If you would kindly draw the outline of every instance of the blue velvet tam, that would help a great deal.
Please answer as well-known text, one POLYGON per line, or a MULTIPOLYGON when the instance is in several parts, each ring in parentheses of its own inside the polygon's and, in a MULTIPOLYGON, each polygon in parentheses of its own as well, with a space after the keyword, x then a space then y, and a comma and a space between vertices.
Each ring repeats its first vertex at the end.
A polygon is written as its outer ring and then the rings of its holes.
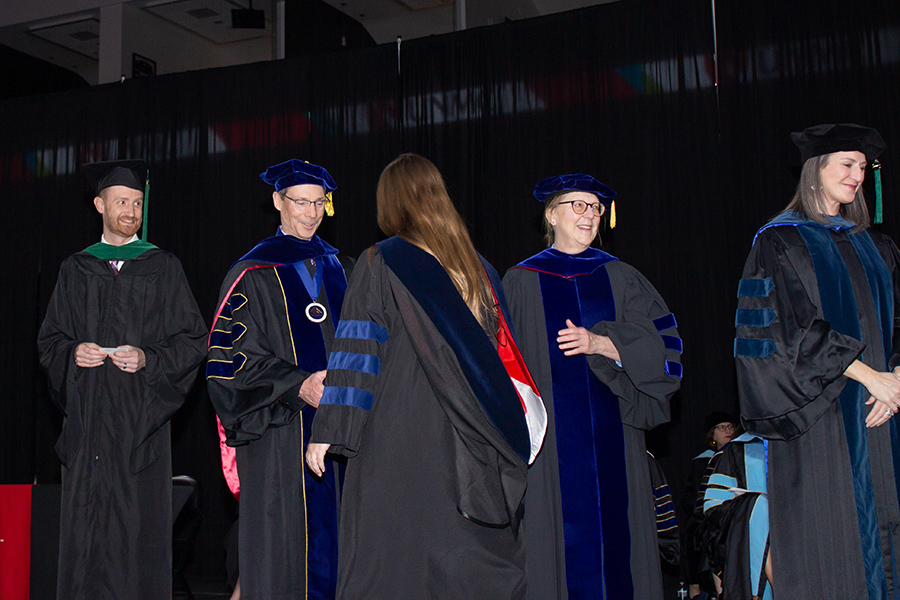
POLYGON ((311 184, 321 186, 327 194, 334 191, 337 187, 331 176, 323 167, 300 160, 292 159, 269 168, 259 176, 267 183, 275 186, 276 193, 295 185, 311 184))
POLYGON ((876 158, 887 148, 879 132, 872 128, 853 124, 821 124, 806 129, 802 132, 791 133, 791 139, 801 152, 801 164, 814 157, 841 151, 858 151, 864 153, 868 162, 872 162, 876 158))
POLYGON ((542 180, 535 185, 533 194, 538 201, 543 202, 561 193, 579 191, 590 193, 595 195, 603 205, 609 208, 617 193, 590 175, 584 174, 566 174, 547 178, 542 180))

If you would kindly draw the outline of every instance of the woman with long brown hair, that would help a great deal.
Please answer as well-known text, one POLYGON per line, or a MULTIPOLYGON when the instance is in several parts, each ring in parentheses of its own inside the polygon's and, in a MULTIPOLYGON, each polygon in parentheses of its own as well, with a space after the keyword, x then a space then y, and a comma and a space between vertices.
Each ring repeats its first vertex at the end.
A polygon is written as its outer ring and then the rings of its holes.
POLYGON ((378 224, 390 238, 367 250, 357 264, 348 287, 325 382, 326 388, 315 419, 306 462, 316 475, 323 473, 325 451, 348 457, 339 531, 338 598, 365 598, 524 598, 524 550, 518 532, 528 464, 540 448, 547 417, 505 322, 505 302, 496 272, 474 249, 465 225, 450 200, 439 171, 429 160, 414 154, 403 154, 385 168, 377 187, 378 224))

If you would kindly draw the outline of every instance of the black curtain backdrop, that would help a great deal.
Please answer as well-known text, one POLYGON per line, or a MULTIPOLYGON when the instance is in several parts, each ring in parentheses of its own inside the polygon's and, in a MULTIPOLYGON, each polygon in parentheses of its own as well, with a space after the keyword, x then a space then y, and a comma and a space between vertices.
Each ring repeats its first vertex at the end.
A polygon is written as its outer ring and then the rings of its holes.
MULTIPOLYGON (((100 223, 77 167, 83 162, 128 157, 148 159, 151 170, 149 240, 179 255, 205 318, 211 319, 219 285, 230 265, 279 224, 268 187, 257 176, 267 166, 294 156, 326 166, 338 183, 335 218, 326 219, 319 234, 346 253, 356 255, 380 238, 375 219, 374 189, 381 169, 401 151, 419 152, 437 163, 480 251, 501 271, 541 249, 540 206, 530 194, 537 179, 565 172, 589 172, 618 191, 618 228, 603 233, 604 248, 637 267, 655 284, 677 317, 685 347, 683 388, 674 402, 672 423, 651 433, 651 443, 677 493, 690 459, 702 449, 701 418, 713 409, 736 410, 732 343, 736 285, 755 230, 787 203, 795 188, 800 162, 787 134, 820 122, 856 122, 877 127, 890 147, 884 157, 885 233, 900 232, 900 128, 894 115, 900 79, 900 2, 873 3, 862 10, 834 0, 721 3, 716 7, 718 54, 716 62, 712 4, 704 0, 624 0, 610 5, 407 42, 389 45, 238 67, 130 80, 123 83, 0 102, 0 219, 3 229, 3 314, 8 315, 0 372, 6 391, 2 398, 0 483, 58 482, 59 466, 52 449, 62 419, 49 402, 46 381, 38 366, 35 340, 62 259, 100 239, 100 223)), ((189 400, 173 421, 174 472, 194 476, 203 486, 204 523, 195 558, 195 572, 218 576, 224 571, 221 539, 236 509, 220 473, 214 415, 201 374, 189 400)))

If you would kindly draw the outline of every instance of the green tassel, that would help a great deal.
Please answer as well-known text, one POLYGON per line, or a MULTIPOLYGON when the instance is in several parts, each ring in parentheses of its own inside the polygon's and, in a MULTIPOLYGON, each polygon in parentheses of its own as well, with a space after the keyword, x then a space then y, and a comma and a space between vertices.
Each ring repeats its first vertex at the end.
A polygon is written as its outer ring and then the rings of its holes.
POLYGON ((149 169, 148 169, 145 183, 145 187, 143 203, 142 232, 142 241, 147 242, 148 220, 148 212, 150 188, 149 169))
POLYGON ((882 195, 881 172, 880 174, 881 164, 877 159, 873 163, 873 167, 875 182, 875 192, 876 196, 875 203, 875 211, 874 224, 881 224, 883 221, 882 195))

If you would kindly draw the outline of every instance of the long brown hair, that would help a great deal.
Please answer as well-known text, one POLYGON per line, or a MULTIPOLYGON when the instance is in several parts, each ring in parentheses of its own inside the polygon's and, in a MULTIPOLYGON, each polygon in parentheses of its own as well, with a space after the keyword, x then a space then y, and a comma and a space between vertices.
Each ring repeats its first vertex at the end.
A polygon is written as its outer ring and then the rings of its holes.
POLYGON ((450 199, 440 172, 430 160, 416 154, 406 153, 399 156, 382 171, 377 187, 377 220, 379 228, 388 236, 396 235, 433 254, 450 276, 455 286, 473 314, 485 330, 493 335, 497 314, 485 271, 472 243, 466 226, 450 199))
MULTIPOLYGON (((825 209, 824 198, 822 193, 823 183, 821 177, 821 171, 828 163, 834 153, 809 158, 804 164, 801 171, 800 181, 794 196, 784 211, 792 211, 796 215, 823 224, 827 224, 827 219, 823 214, 825 209)), ((840 206, 840 216, 855 224, 854 232, 858 233, 868 228, 870 221, 868 210, 863 193, 862 186, 860 186, 852 203, 840 206)))

